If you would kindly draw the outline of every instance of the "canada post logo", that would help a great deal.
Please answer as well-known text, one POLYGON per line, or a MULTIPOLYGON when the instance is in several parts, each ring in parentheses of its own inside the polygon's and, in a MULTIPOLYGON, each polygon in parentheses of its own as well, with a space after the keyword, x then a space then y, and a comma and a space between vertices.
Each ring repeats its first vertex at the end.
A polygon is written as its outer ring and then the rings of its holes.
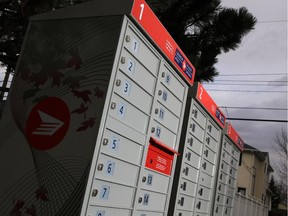
POLYGON ((28 141, 31 146, 37 149, 42 150, 47 150, 53 148, 61 142, 65 136, 68 130, 70 122, 70 115, 69 110, 67 106, 64 101, 58 98, 54 97, 50 97, 42 101, 35 106, 30 113, 28 119, 26 123, 26 136, 28 141))

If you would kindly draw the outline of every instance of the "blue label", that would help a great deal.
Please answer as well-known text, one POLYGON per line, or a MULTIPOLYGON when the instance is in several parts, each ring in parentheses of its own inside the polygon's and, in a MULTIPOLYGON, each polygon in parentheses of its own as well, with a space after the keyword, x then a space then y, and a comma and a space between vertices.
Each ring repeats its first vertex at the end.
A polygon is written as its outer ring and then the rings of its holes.
POLYGON ((176 51, 174 59, 175 61, 182 70, 183 71, 184 71, 187 76, 191 79, 192 79, 193 70, 192 68, 185 59, 182 55, 178 50, 177 48, 176 51))

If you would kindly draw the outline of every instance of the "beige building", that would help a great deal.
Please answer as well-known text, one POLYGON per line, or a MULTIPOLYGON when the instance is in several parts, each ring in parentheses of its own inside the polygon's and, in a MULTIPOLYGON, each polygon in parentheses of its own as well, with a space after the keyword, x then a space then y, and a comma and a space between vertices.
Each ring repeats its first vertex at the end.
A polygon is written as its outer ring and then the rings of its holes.
POLYGON ((274 171, 270 164, 269 155, 267 152, 263 152, 249 145, 245 144, 240 160, 237 180, 237 184, 238 192, 244 195, 258 200, 262 202, 266 205, 270 205, 271 195, 271 191, 268 189, 269 185, 270 174, 274 171))

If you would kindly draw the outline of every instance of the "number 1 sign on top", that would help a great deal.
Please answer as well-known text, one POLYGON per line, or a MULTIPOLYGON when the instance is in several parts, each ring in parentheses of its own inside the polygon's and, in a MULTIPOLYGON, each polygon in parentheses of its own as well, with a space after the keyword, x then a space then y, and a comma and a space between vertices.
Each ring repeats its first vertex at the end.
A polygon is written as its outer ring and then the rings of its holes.
POLYGON ((193 85, 194 81, 195 73, 195 69, 183 52, 161 23, 151 9, 144 0, 135 0, 133 6, 131 14, 132 16, 156 44, 160 49, 172 63, 180 72, 181 74, 190 85, 193 85))

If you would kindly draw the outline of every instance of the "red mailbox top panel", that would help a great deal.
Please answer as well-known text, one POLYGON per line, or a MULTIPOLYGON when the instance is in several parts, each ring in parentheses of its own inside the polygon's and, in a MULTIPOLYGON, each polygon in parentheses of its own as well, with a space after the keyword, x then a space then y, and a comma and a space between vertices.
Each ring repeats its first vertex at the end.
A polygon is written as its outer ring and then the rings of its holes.
POLYGON ((197 91, 196 98, 210 114, 223 129, 225 126, 226 118, 217 105, 210 96, 201 84, 202 83, 198 83, 197 87, 197 91))
POLYGON ((230 123, 227 123, 227 134, 234 143, 240 150, 241 151, 243 151, 244 147, 244 142, 236 131, 230 123))
POLYGON ((132 16, 158 46, 161 50, 168 58, 177 69, 181 72, 182 76, 186 79, 188 83, 192 86, 194 82, 195 73, 195 69, 194 67, 179 47, 164 27, 150 8, 144 0, 135 0, 133 6, 131 14, 132 16))

